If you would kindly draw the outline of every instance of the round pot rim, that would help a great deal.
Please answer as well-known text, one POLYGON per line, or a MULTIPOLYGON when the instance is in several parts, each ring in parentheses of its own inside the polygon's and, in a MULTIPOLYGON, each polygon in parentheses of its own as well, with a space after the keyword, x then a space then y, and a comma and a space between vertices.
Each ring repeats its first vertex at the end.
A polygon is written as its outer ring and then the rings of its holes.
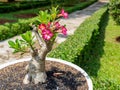
MULTIPOLYGON (((87 73, 80 67, 72 63, 61 59, 51 58, 46 58, 46 60, 53 61, 65 64, 70 66, 76 69, 82 73, 85 77, 87 81, 88 87, 89 89, 87 90, 93 90, 93 86, 92 81, 87 73)), ((23 59, 16 60, 8 62, 7 62, 4 64, 0 65, 0 69, 2 69, 10 65, 11 65, 21 62, 28 61, 32 58, 25 58, 23 59)))

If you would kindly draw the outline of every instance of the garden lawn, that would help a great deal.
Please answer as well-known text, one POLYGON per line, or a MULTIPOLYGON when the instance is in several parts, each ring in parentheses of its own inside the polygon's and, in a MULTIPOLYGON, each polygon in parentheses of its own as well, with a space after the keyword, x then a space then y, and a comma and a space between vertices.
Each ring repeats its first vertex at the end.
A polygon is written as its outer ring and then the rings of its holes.
POLYGON ((102 21, 101 24, 100 35, 98 36, 96 41, 92 48, 93 54, 91 53, 89 60, 82 61, 80 66, 86 70, 92 79, 93 81, 94 86, 94 90, 120 90, 120 42, 117 42, 116 39, 119 35, 120 37, 120 26, 117 26, 110 16, 108 15, 106 15, 102 21))
MULTIPOLYGON (((22 19, 20 18, 15 17, 15 15, 24 14, 30 14, 28 13, 32 14, 30 13, 35 14, 39 14, 37 13, 41 10, 46 10, 50 8, 52 6, 50 5, 46 6, 44 6, 37 8, 25 10, 21 10, 13 12, 7 13, 1 13, 0 15, 0 19, 5 19, 12 20, 16 20, 17 22, 18 19, 22 19)), ((90 1, 77 3, 72 6, 63 6, 65 5, 62 6, 62 3, 59 3, 58 5, 64 8, 64 9, 70 13, 75 11, 78 10, 84 9, 86 7, 92 4, 98 0, 88 0, 90 1)))
MULTIPOLYGON (((106 90, 120 90, 120 42, 117 42, 116 39, 119 35, 120 37, 120 26, 115 25, 115 22, 111 19, 113 18, 109 17, 109 21, 107 26, 105 30, 105 38, 104 42, 105 40, 104 47, 104 53, 101 59, 100 58, 101 65, 100 69, 98 73, 98 77, 96 77, 102 80, 103 79, 109 80, 112 84, 113 82, 117 85, 119 85, 118 89, 113 86, 113 87, 111 86, 110 85, 111 89, 109 89, 109 87, 106 88, 106 90)), ((106 82, 105 84, 107 84, 106 82)))
MULTIPOLYGON (((44 10, 49 7, 51 6, 45 6, 47 7, 43 7, 41 8, 41 7, 37 9, 26 10, 22 10, 17 12, 12 12, 8 14, 0 14, 0 20, 1 18, 0 23, 1 21, 0 25, 1 23, 0 28, 0 41, 10 38, 16 35, 18 35, 24 33, 25 33, 25 32, 30 30, 30 28, 29 24, 31 23, 35 23, 37 19, 37 17, 32 18, 28 19, 27 17, 27 20, 18 18, 15 18, 14 15, 16 14, 21 15, 19 14, 24 13, 24 17, 25 16, 26 16, 25 14, 28 14, 28 18, 30 16, 31 18, 31 15, 28 13, 32 13, 33 14, 32 16, 36 16, 36 15, 40 9, 45 9, 44 10), (16 23, 12 23, 12 24, 8 22, 14 22, 16 23), (7 19, 9 20, 4 20, 7 19), (8 23, 5 22, 7 21, 8 23), (18 23, 17 21, 18 19, 18 23)), ((74 6, 70 7, 66 7, 64 8, 66 12, 67 11, 69 13, 70 13, 79 9, 79 10, 84 8, 90 5, 95 2, 97 1, 95 0, 90 0, 86 2, 82 2, 78 4, 77 4, 74 6)))
POLYGON ((115 25, 115 21, 114 23, 113 20, 111 18, 110 16, 108 26, 106 27, 105 38, 104 54, 102 58, 101 59, 101 67, 99 73, 98 73, 100 77, 102 74, 102 77, 107 78, 111 79, 109 80, 113 80, 117 83, 120 84, 120 42, 117 42, 116 39, 119 35, 120 37, 120 26, 115 25))
POLYGON ((84 69, 88 74, 91 78, 93 82, 93 85, 94 89, 92 90, 120 90, 120 42, 117 42, 116 39, 119 35, 120 37, 120 26, 117 26, 110 16, 109 15, 107 11, 107 6, 105 6, 92 15, 91 17, 85 20, 75 32, 74 35, 70 36, 66 41, 61 44, 55 49, 51 52, 49 56, 51 57, 58 58, 69 61, 76 64, 84 69))
POLYGON ((34 9, 25 10, 15 11, 17 12, 4 13, 0 14, 0 18, 3 19, 16 20, 21 19, 14 16, 16 15, 23 14, 27 14, 31 13, 34 14, 38 14, 38 12, 44 8, 48 8, 48 6, 43 7, 34 9))

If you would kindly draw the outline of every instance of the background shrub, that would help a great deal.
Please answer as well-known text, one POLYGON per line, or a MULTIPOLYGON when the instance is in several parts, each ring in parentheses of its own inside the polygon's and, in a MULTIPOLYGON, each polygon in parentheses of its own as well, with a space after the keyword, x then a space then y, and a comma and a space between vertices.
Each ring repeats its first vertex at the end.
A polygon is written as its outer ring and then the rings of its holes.
POLYGON ((16 35, 18 35, 26 32, 27 31, 31 30, 30 26, 29 25, 29 24, 34 22, 35 20, 36 22, 36 18, 32 18, 34 19, 24 20, 20 20, 16 23, 11 24, 9 23, 3 24, 5 25, 0 25, 0 41, 7 39, 16 35))
POLYGON ((68 13, 70 13, 77 10, 80 10, 88 6, 97 1, 98 0, 88 0, 90 1, 82 2, 80 3, 75 5, 73 9, 73 7, 71 7, 64 10, 68 11, 68 13))
POLYGON ((120 24, 120 0, 110 0, 109 9, 109 11, 115 21, 119 26, 120 24))
POLYGON ((99 33, 98 31, 100 27, 99 26, 100 21, 102 17, 104 14, 105 12, 106 14, 107 9, 108 8, 104 7, 102 8, 94 14, 93 13, 92 17, 89 18, 82 23, 79 28, 75 31, 74 35, 70 36, 69 36, 67 40, 61 44, 48 55, 51 57, 58 58, 72 62, 75 62, 73 61, 77 60, 78 56, 80 56, 80 53, 82 49, 83 49, 85 45, 87 45, 93 34, 95 35, 95 34, 99 33))
POLYGON ((10 3, 6 3, 0 4, 0 13, 6 13, 15 11, 19 10, 23 10, 28 9, 39 7, 50 5, 50 1, 48 0, 46 1, 26 1, 18 2, 10 3))
MULTIPOLYGON (((26 20, 19 20, 18 22, 11 24, 13 23, 7 23, 3 25, 0 25, 0 33, 1 37, 0 35, 0 41, 13 37, 13 36, 21 34, 29 30, 30 30, 30 28, 29 24, 31 23, 35 23, 37 18, 37 17, 34 18, 26 20), (4 29, 5 31, 7 28, 7 33, 4 33, 4 29), (5 29, 2 28, 3 26, 4 28, 5 29)), ((84 2, 73 7, 67 8, 66 11, 70 13, 74 11, 79 10, 85 8, 85 7, 90 5, 96 1, 97 0, 91 0, 87 2, 84 2)))
POLYGON ((0 28, 0 40, 5 39, 9 37, 6 33, 10 32, 9 31, 9 27, 4 26, 0 26, 1 30, 0 28))

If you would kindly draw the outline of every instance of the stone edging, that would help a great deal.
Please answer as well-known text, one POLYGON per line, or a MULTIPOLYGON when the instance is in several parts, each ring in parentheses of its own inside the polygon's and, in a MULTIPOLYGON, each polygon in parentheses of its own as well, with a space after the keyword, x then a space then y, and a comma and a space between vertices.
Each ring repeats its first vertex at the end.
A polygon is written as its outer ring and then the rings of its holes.
MULTIPOLYGON (((64 60, 52 58, 46 58, 46 60, 58 62, 68 65, 76 69, 82 73, 85 77, 86 78, 89 89, 87 90, 93 90, 93 86, 92 81, 88 75, 83 69, 76 65, 70 62, 68 62, 64 60)), ((4 68, 10 65, 14 64, 25 61, 29 61, 31 59, 29 58, 25 58, 23 59, 17 60, 5 63, 5 64, 0 65, 0 69, 4 68)))

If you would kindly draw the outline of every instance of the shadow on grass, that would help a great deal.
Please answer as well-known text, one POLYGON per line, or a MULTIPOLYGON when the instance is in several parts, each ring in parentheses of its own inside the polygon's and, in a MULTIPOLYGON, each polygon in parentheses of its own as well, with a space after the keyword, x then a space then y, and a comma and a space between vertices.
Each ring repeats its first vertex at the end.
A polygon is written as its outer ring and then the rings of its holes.
POLYGON ((100 69, 100 59, 104 53, 104 47, 103 49, 104 45, 105 31, 105 29, 108 23, 108 17, 109 19, 108 13, 105 13, 103 17, 101 19, 100 25, 99 23, 100 28, 101 29, 97 30, 94 31, 92 36, 89 42, 88 43, 83 49, 80 53, 80 56, 78 56, 74 63, 83 68, 90 76, 94 76, 97 77, 98 70, 100 69))

